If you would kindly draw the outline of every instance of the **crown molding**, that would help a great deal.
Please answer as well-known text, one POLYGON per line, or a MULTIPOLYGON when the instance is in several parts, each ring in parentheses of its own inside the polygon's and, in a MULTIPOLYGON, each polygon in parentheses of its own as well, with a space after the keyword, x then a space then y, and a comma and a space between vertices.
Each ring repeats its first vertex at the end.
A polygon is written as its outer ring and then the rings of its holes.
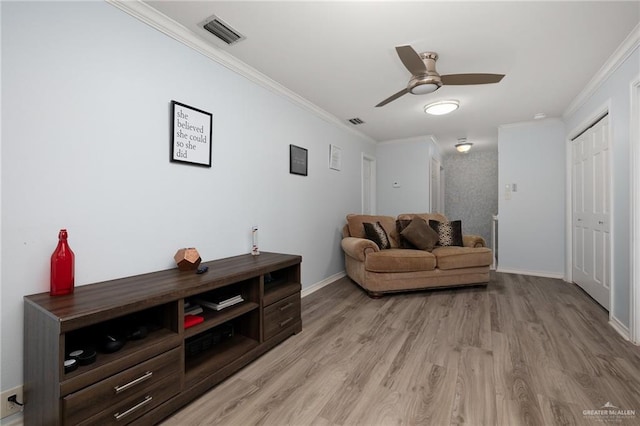
POLYGON ((608 59, 586 86, 570 104, 563 114, 563 118, 566 119, 573 114, 586 103, 586 102, 596 91, 618 68, 633 52, 637 48, 640 46, 640 24, 638 24, 608 59))
POLYGON ((437 142, 434 135, 421 135, 419 136, 414 136, 405 138, 389 140, 378 142, 378 145, 385 145, 403 143, 422 143, 432 141, 437 142))
POLYGON ((537 120, 530 120, 518 122, 508 123, 502 124, 498 126, 498 130, 503 129, 517 128, 518 127, 536 125, 549 125, 553 124, 564 123, 564 121, 559 118, 555 117, 548 117, 543 119, 537 120))
POLYGON ((376 143, 377 141, 356 129, 352 128, 343 121, 258 71, 224 51, 204 41, 187 28, 148 5, 139 0, 104 0, 108 3, 157 30, 193 49, 219 64, 278 95, 285 97, 295 104, 312 113, 325 121, 344 129, 370 143, 376 143))

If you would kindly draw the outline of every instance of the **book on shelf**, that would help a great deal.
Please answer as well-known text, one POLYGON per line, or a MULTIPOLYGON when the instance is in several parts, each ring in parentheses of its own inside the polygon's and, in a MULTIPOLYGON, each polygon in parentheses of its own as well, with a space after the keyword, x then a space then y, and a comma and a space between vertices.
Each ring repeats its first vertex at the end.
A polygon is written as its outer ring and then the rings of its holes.
POLYGON ((230 306, 243 302, 244 300, 241 295, 237 295, 230 298, 225 299, 217 301, 212 301, 200 298, 195 300, 198 304, 207 308, 212 309, 218 311, 230 306))
POLYGON ((202 306, 198 304, 191 300, 185 300, 184 305, 184 315, 196 315, 203 312, 202 306))
POLYGON ((203 308, 199 305, 195 305, 191 305, 187 307, 185 304, 184 313, 186 315, 195 315, 203 312, 203 308))

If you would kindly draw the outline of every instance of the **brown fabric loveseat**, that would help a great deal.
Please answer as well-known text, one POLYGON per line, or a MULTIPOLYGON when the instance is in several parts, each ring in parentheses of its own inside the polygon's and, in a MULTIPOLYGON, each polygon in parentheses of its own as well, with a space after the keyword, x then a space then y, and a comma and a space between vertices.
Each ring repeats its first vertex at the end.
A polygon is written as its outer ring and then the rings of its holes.
POLYGON ((345 254, 345 265, 347 275, 365 290, 372 297, 380 297, 385 293, 424 289, 471 285, 488 284, 492 259, 492 250, 486 247, 483 237, 468 235, 462 236, 463 246, 437 246, 430 251, 406 248, 401 248, 402 242, 397 225, 401 221, 409 222, 416 217, 423 219, 429 224, 429 220, 447 222, 446 216, 435 213, 403 214, 396 218, 389 216, 351 214, 347 216, 347 223, 343 229, 342 247, 345 254), (375 242, 366 238, 364 223, 378 223, 385 229, 391 248, 381 250, 375 242))

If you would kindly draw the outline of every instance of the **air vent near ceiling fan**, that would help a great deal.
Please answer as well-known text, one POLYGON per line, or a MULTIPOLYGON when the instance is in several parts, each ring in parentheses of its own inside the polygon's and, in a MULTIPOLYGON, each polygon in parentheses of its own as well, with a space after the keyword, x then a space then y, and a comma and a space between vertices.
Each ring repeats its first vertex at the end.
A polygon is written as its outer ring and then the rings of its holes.
POLYGON ((362 119, 355 117, 357 118, 354 118, 348 119, 349 122, 354 125, 364 124, 364 121, 362 119))
POLYGON ((246 37, 244 36, 234 29, 228 24, 219 18, 217 16, 213 15, 203 22, 203 28, 227 44, 230 45, 242 40, 246 37))

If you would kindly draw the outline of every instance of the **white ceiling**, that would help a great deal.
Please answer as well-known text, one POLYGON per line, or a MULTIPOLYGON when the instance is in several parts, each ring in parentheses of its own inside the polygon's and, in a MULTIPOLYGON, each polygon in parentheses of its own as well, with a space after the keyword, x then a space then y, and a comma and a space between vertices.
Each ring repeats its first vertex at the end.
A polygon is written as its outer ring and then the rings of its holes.
POLYGON ((357 117, 365 121, 356 128, 378 142, 432 134, 446 153, 452 149, 458 138, 466 137, 478 148, 496 147, 498 125, 532 120, 536 113, 544 113, 549 117, 560 117, 571 103, 640 21, 640 1, 507 2, 331 1, 310 2, 282 1, 163 1, 144 2, 182 25, 199 37, 231 55, 341 120, 357 117), (498 73, 507 75, 499 84, 471 86, 444 86, 434 93, 425 95, 406 95, 384 107, 374 108, 377 103, 406 87, 410 75, 397 56, 394 46, 409 44, 418 52, 434 51, 439 54, 437 69, 440 74, 471 73, 498 73), (244 40, 229 47, 199 26, 211 15, 216 15, 245 36, 244 40), (428 116, 422 111, 425 104, 442 99, 458 99, 462 106, 449 116, 428 116))

